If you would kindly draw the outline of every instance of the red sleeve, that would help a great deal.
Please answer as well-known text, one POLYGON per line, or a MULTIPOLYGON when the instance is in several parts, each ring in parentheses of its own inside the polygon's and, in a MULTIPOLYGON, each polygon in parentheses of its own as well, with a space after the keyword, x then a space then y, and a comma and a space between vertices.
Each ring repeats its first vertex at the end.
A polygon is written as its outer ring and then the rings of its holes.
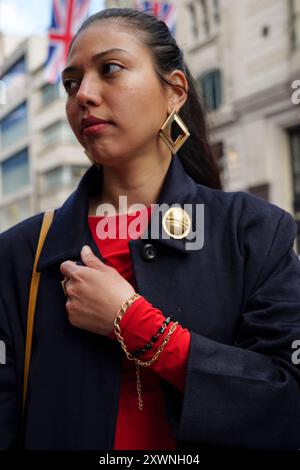
MULTIPOLYGON (((120 322, 120 326, 124 342, 129 352, 133 352, 137 349, 143 348, 157 332, 168 315, 164 316, 160 310, 154 307, 143 296, 130 305, 120 322)), ((177 388, 182 391, 184 390, 185 378, 187 362, 190 344, 190 335, 189 331, 178 324, 164 349, 161 353, 158 358, 150 367, 153 370, 163 378, 171 383, 177 388)), ((151 359, 158 348, 162 343, 169 330, 174 323, 171 321, 165 330, 158 339, 151 349, 141 355, 138 359, 145 361, 151 359)), ((108 337, 117 339, 114 330, 108 337)))

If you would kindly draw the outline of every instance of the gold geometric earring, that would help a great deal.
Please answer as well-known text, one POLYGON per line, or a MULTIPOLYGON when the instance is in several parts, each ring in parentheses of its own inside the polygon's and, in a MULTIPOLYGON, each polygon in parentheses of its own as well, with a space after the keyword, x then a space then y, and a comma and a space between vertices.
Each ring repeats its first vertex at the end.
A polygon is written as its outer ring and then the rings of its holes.
POLYGON ((159 135, 162 139, 169 147, 173 154, 175 154, 187 139, 190 135, 188 129, 178 114, 175 109, 170 114, 161 128, 159 132, 159 135), (178 136, 175 141, 168 135, 168 131, 169 131, 174 121, 175 121, 182 131, 178 136))

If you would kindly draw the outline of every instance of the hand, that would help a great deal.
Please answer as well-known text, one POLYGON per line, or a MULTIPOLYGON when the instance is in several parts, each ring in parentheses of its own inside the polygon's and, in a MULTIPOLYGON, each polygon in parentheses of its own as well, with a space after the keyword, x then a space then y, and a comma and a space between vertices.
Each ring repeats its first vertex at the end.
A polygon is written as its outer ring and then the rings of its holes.
POLYGON ((94 254, 89 247, 85 246, 81 252, 81 257, 85 266, 78 266, 74 261, 66 261, 61 264, 60 270, 68 279, 65 286, 68 297, 66 304, 69 321, 74 326, 101 335, 109 335, 114 329, 114 320, 120 307, 135 291, 131 284, 120 275, 117 270, 105 264, 98 258, 94 254))

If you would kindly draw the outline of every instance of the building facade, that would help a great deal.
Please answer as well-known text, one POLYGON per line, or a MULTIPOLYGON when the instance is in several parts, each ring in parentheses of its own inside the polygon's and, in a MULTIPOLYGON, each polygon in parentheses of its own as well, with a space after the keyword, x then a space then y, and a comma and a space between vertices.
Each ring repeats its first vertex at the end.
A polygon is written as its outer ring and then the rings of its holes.
POLYGON ((47 55, 47 39, 43 37, 31 37, 21 42, 6 54, 3 46, 0 58, 0 78, 2 86, 2 99, 0 103, 0 232, 29 216, 47 208, 60 206, 74 188, 89 163, 68 125, 65 114, 65 100, 66 96, 61 83, 53 85, 46 83, 43 66, 47 55))

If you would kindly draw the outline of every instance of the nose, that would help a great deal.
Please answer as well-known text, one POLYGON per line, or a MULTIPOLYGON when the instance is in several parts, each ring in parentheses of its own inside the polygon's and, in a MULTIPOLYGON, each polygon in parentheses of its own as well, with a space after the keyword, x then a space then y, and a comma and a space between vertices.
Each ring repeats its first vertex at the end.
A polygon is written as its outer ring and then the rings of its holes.
POLYGON ((101 92, 101 87, 99 81, 96 76, 87 76, 82 79, 79 88, 76 95, 76 99, 79 105, 86 106, 88 105, 99 106, 102 100, 100 90, 101 92))

